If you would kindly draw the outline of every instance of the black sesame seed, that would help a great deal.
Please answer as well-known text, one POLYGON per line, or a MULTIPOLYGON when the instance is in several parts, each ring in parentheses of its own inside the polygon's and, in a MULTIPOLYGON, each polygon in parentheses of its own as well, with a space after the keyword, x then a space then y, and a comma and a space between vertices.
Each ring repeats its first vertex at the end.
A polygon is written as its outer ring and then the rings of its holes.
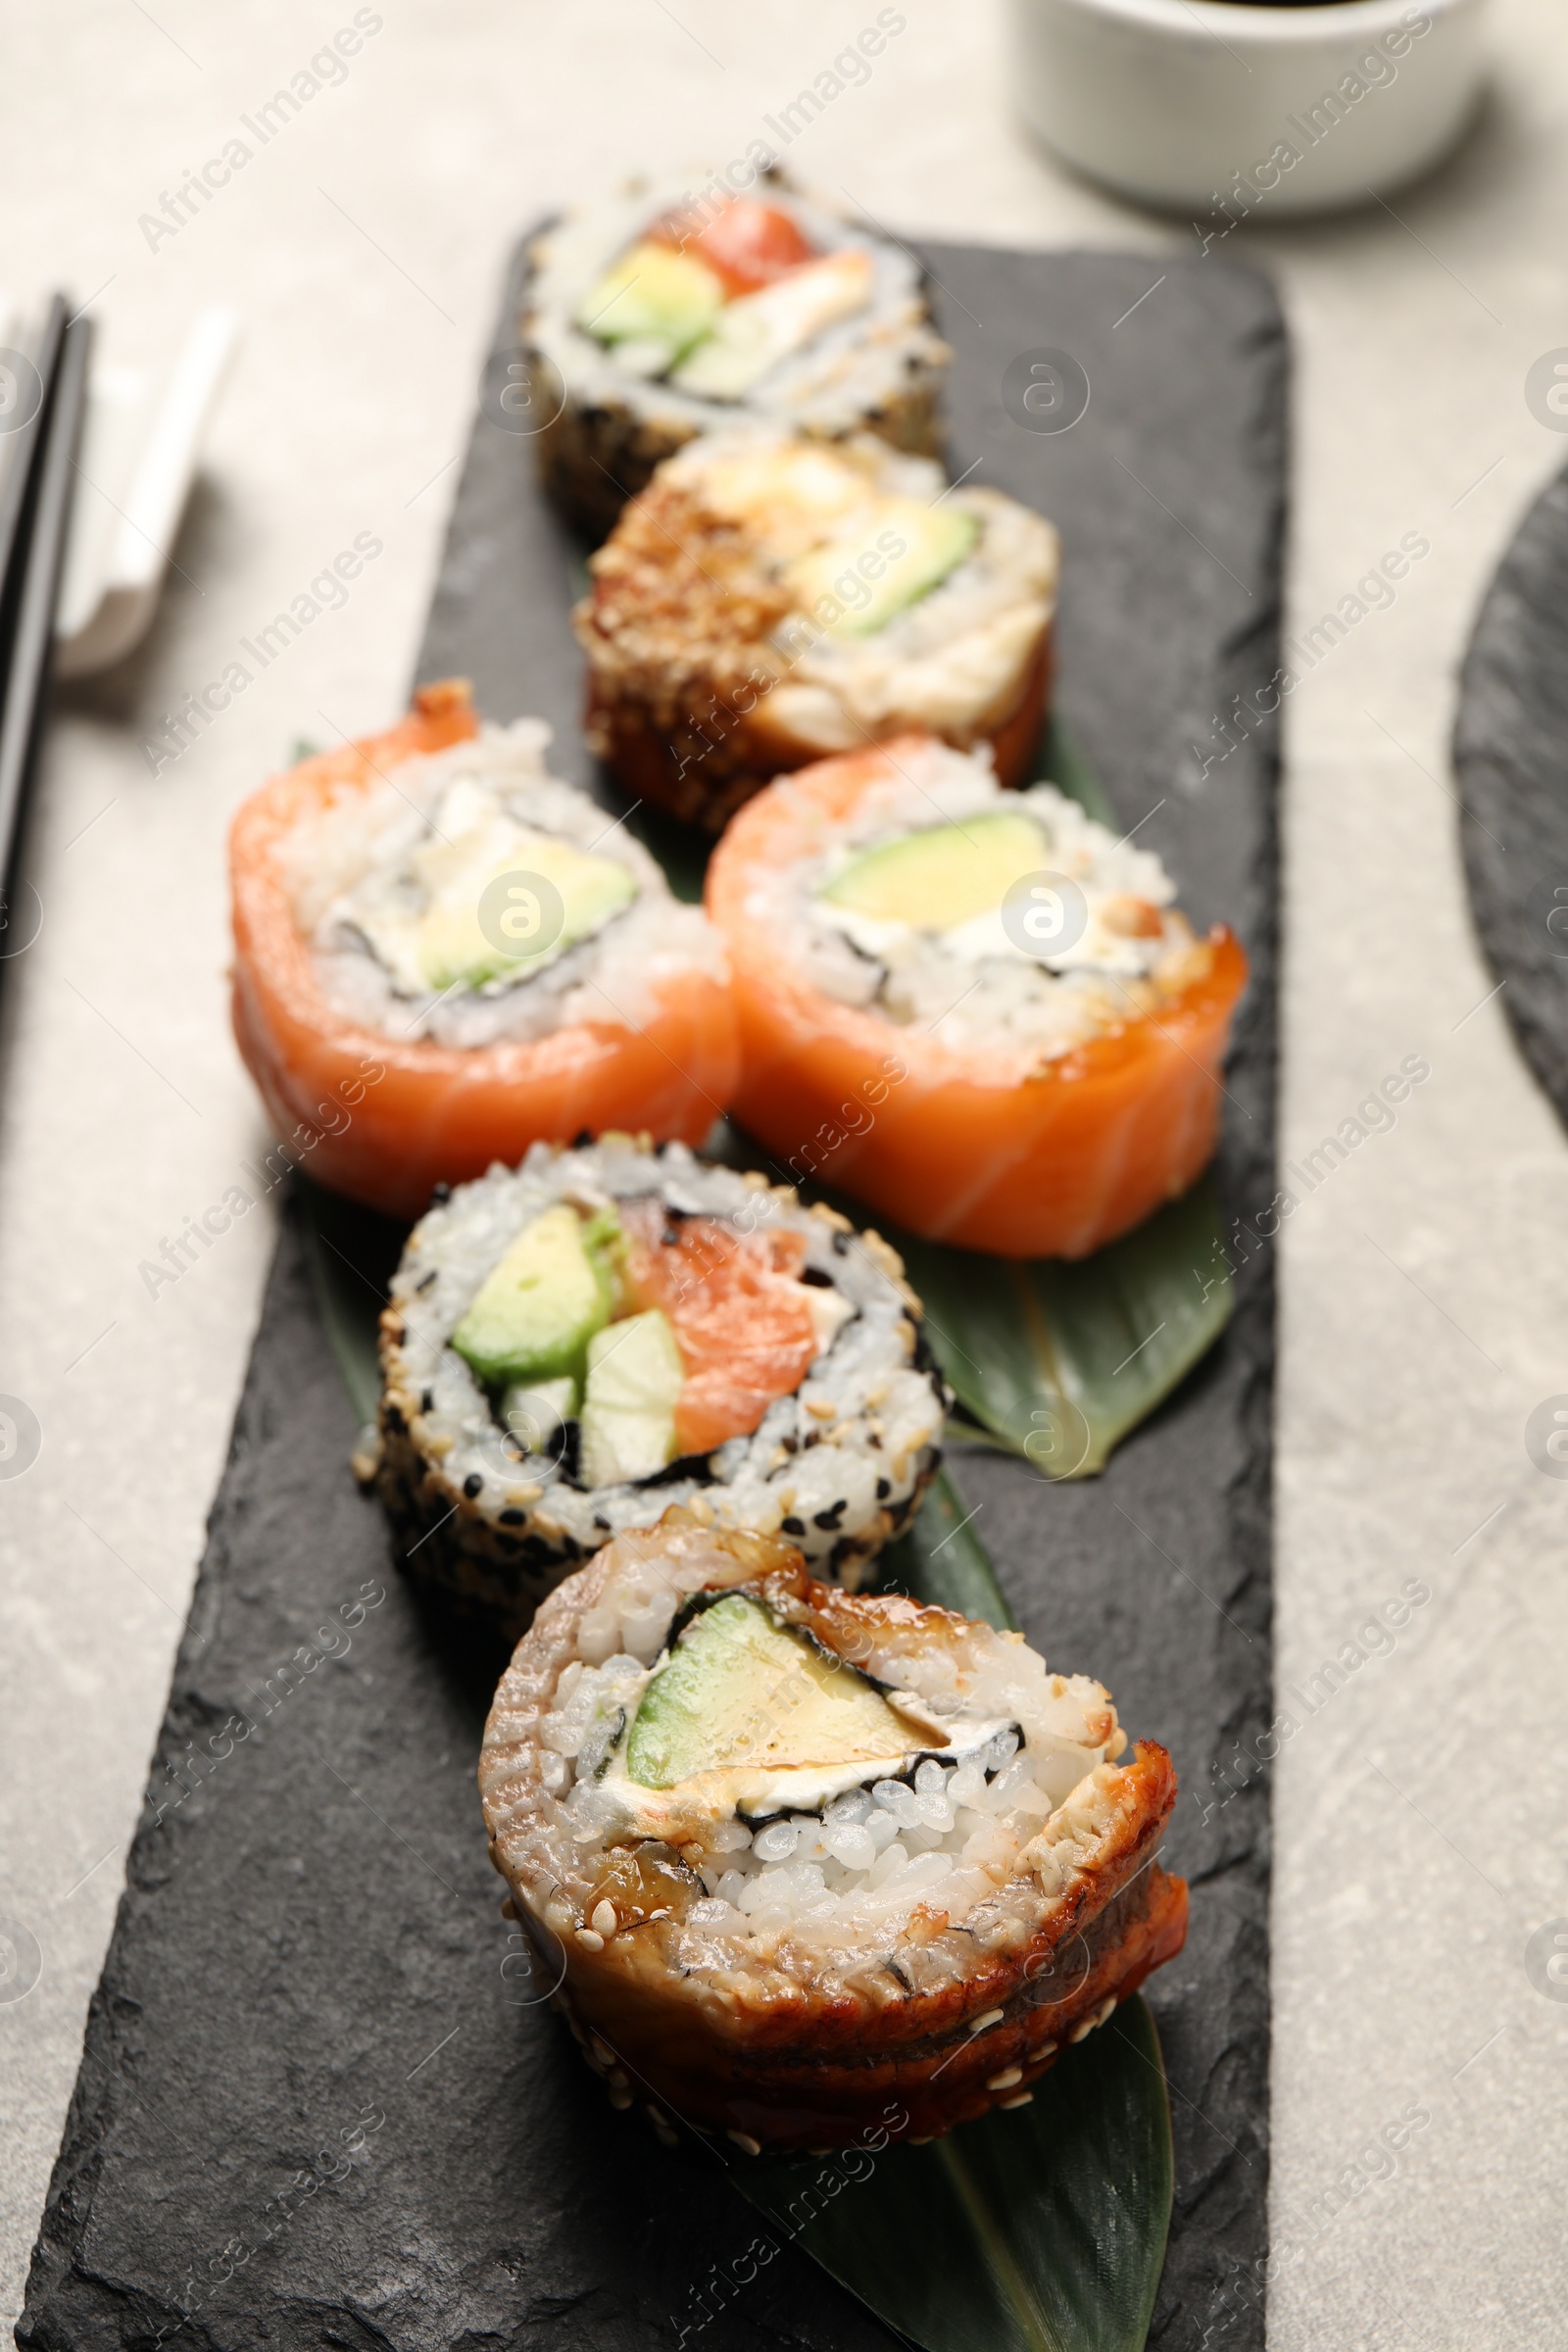
POLYGON ((611 1523, 604 1515, 594 1514, 593 1524, 596 1528, 606 1533, 610 1532, 611 1523))
POLYGON ((808 1286, 832 1289, 836 1287, 831 1276, 825 1271, 807 1264, 802 1270, 800 1280, 808 1286))
POLYGON ((470 1499, 477 1497, 483 1489, 483 1478, 479 1473, 475 1472, 467 1475, 464 1483, 464 1494, 470 1499))
POLYGON ((876 1487, 876 1495, 878 1500, 886 1500, 891 1494, 891 1482, 884 1478, 879 1478, 876 1487))
POLYGON ((591 1128, 584 1126, 577 1131, 572 1140, 572 1150, 582 1150, 591 1145, 593 1140, 593 1133, 591 1128))
POLYGON ((445 1182, 438 1182, 433 1188, 431 1196, 432 1206, 443 1204, 451 1199, 452 1193, 452 1186, 445 1182))
POLYGON ((836 1532, 847 1504, 847 1497, 825 1509, 814 1514, 813 1523, 819 1529, 825 1532, 836 1532))
POLYGON ((820 1432, 812 1428, 806 1436, 804 1442, 804 1449, 809 1449, 820 1443, 820 1432))
POLYGON ((524 1512, 518 1507, 509 1506, 500 1513, 501 1524, 508 1526, 521 1525, 524 1520, 524 1512))
POLYGON ((803 1520, 792 1515, 782 1519, 781 1524, 783 1532, 792 1536, 803 1536, 806 1532, 806 1525, 803 1520))
POLYGON ((842 1255, 848 1255, 852 1237, 841 1230, 835 1230, 832 1237, 832 1245, 836 1253, 842 1255))
POLYGON ((437 1280, 437 1269, 432 1268, 422 1277, 416 1286, 416 1292, 422 1294, 437 1280))
POLYGON ((800 1442, 797 1436, 791 1434, 784 1437, 782 1441, 782 1446, 787 1454, 795 1454, 799 1449, 800 1442))
POLYGON ((426 1388, 422 1393, 421 1405, 421 1411, 427 1413, 433 1409, 434 1403, 433 1389, 426 1388))

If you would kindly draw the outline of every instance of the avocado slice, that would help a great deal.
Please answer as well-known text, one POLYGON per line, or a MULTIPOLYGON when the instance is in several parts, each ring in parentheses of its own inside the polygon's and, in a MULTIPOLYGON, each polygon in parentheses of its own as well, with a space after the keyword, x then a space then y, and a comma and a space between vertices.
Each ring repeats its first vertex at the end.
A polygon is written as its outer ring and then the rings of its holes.
POLYGON ((1045 833, 1035 818, 1008 809, 970 816, 959 823, 919 829, 866 851, 851 861, 819 894, 825 902, 878 921, 904 923, 920 930, 946 932, 999 906, 1015 880, 1046 867, 1049 853, 1045 833))
POLYGON ((977 517, 961 510, 901 497, 881 499, 853 533, 810 551, 788 565, 785 576, 802 606, 834 634, 851 637, 872 636, 943 581, 971 553, 980 532, 977 517))
POLYGON ((660 373, 708 333, 724 306, 726 292, 718 276, 695 257, 663 245, 642 241, 625 252, 588 292, 576 314, 576 324, 602 342, 638 346, 638 373, 660 373), (666 354, 661 366, 651 365, 657 345, 666 354))
POLYGON ((691 1619, 668 1658, 645 1690, 626 1741, 626 1776, 643 1787, 665 1789, 702 1773, 743 1767, 781 1768, 902 1759, 920 1745, 920 1738, 857 1668, 831 1656, 804 1636, 776 1623, 765 1607, 744 1594, 729 1593, 691 1619))
POLYGON ((350 899, 350 918, 403 994, 416 997, 464 985, 473 990, 528 977, 600 928, 638 895, 638 883, 629 866, 535 827, 516 823, 460 786, 453 787, 431 835, 411 858, 409 875, 416 894, 401 889, 350 899))
POLYGON ((504 848, 489 844, 481 858, 458 858, 439 877, 438 888, 418 924, 416 953, 423 982, 439 994, 460 984, 475 990, 494 980, 527 976, 599 928, 637 895, 636 878, 622 862, 586 852, 559 837, 523 827, 504 848), (500 906, 491 905, 486 892, 509 875, 519 877, 514 889, 500 891, 500 906), (532 886, 534 876, 548 884, 556 899, 532 886))
POLYGON ((452 1335, 451 1344, 486 1385, 497 1388, 582 1376, 590 1341, 610 1319, 616 1294, 610 1255, 620 1230, 612 1211, 601 1211, 586 1223, 569 1204, 559 1203, 530 1221, 487 1276, 452 1335))
POLYGON ((686 1377, 671 1322, 657 1308, 624 1319, 595 1333, 587 1348, 587 1373, 580 1426, 579 1477, 590 1489, 653 1476, 676 1454, 675 1409, 686 1377))

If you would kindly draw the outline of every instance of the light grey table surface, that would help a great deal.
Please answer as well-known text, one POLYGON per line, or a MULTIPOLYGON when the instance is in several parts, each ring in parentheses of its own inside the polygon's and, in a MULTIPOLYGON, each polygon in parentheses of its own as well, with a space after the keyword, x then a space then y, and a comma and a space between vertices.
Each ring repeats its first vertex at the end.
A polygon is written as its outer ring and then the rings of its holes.
MULTIPOLYGON (((68 17, 12 4, 0 155, 7 282, 20 293, 62 279, 94 304, 110 353, 155 358, 204 302, 239 304, 247 335, 154 637, 122 676, 69 698, 46 747, 36 839, 45 931, 0 991, 0 1389, 27 1399, 45 1433, 36 1466, 0 1487, 0 1908, 37 1937, 43 1972, 24 1999, 0 2005, 0 2311, 15 2316, 251 1336, 272 1233, 261 1206, 154 1300, 137 1267, 270 1140, 227 1033, 223 841, 228 814, 301 733, 324 740, 386 720, 407 685, 508 242, 542 207, 643 164, 679 171, 737 152, 877 14, 869 4, 491 0, 377 0, 362 52, 174 235, 152 239, 141 220, 316 55, 355 7, 87 0, 68 17), (144 739, 363 531, 384 552, 180 759, 152 774, 144 739)), ((1230 248, 1275 272, 1291 318, 1297 372, 1289 633, 1308 627, 1409 532, 1431 549, 1287 702, 1284 1157, 1309 1150, 1408 1054, 1432 1077, 1284 1226, 1278 1433, 1279 1684, 1305 1685, 1407 1577, 1433 1597, 1280 1748, 1275 1777, 1273 2345, 1335 2352, 1561 2347, 1567 2267, 1561 2224, 1568 2015, 1526 1978, 1526 1939, 1568 1909, 1559 1732, 1568 1653, 1562 1540, 1568 1490, 1535 1470, 1522 1445, 1530 1408, 1568 1384, 1568 1150, 1515 1053, 1467 921, 1447 752, 1456 666, 1478 599, 1524 507, 1568 456, 1524 405, 1530 363, 1568 338, 1568 49, 1551 0, 1496 0, 1494 97, 1459 158, 1430 183, 1348 220, 1237 231, 1230 248), (1412 2109, 1427 2119, 1395 2156, 1366 2152, 1412 2109)), ((1106 201, 1035 154, 1012 123, 998 12, 901 0, 906 28, 792 148, 791 167, 910 230, 1005 242, 1196 250, 1192 231, 1106 201)))

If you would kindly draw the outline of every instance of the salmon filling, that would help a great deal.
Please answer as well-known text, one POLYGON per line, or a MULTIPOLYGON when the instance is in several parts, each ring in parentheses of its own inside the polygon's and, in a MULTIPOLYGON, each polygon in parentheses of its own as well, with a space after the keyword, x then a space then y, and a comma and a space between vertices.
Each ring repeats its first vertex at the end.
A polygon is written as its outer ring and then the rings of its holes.
POLYGON ((622 1283, 635 1310, 662 1308, 671 1324, 687 1377, 674 1412, 680 1452, 698 1454, 757 1429, 769 1403, 796 1391, 823 1345, 809 1292, 800 1279, 807 1257, 805 1238, 797 1232, 771 1230, 744 1233, 710 1218, 669 1220, 661 1202, 647 1199, 627 1204, 622 1216, 627 1240, 622 1283))

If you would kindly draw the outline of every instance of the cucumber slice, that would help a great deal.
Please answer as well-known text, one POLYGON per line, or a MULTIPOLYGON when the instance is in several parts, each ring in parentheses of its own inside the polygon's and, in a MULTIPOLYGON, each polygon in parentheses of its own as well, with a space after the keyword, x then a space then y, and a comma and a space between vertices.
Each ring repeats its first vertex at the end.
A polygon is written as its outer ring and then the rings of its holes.
POLYGON ((578 1475, 589 1489, 648 1478, 666 1466, 676 1452, 675 1410, 686 1376, 671 1325, 662 1310, 655 1308, 599 1330, 588 1344, 578 1475))
POLYGON ((570 1375, 530 1384, 520 1382, 510 1385, 502 1397, 501 1422, 524 1452, 543 1452, 566 1422, 575 1416, 579 1398, 578 1384, 570 1375))
POLYGON ((712 323, 712 331, 695 347, 670 379, 683 391, 714 401, 740 402, 779 362, 807 345, 829 326, 862 309, 870 299, 875 270, 869 252, 853 246, 799 267, 759 291, 728 302, 712 323))

